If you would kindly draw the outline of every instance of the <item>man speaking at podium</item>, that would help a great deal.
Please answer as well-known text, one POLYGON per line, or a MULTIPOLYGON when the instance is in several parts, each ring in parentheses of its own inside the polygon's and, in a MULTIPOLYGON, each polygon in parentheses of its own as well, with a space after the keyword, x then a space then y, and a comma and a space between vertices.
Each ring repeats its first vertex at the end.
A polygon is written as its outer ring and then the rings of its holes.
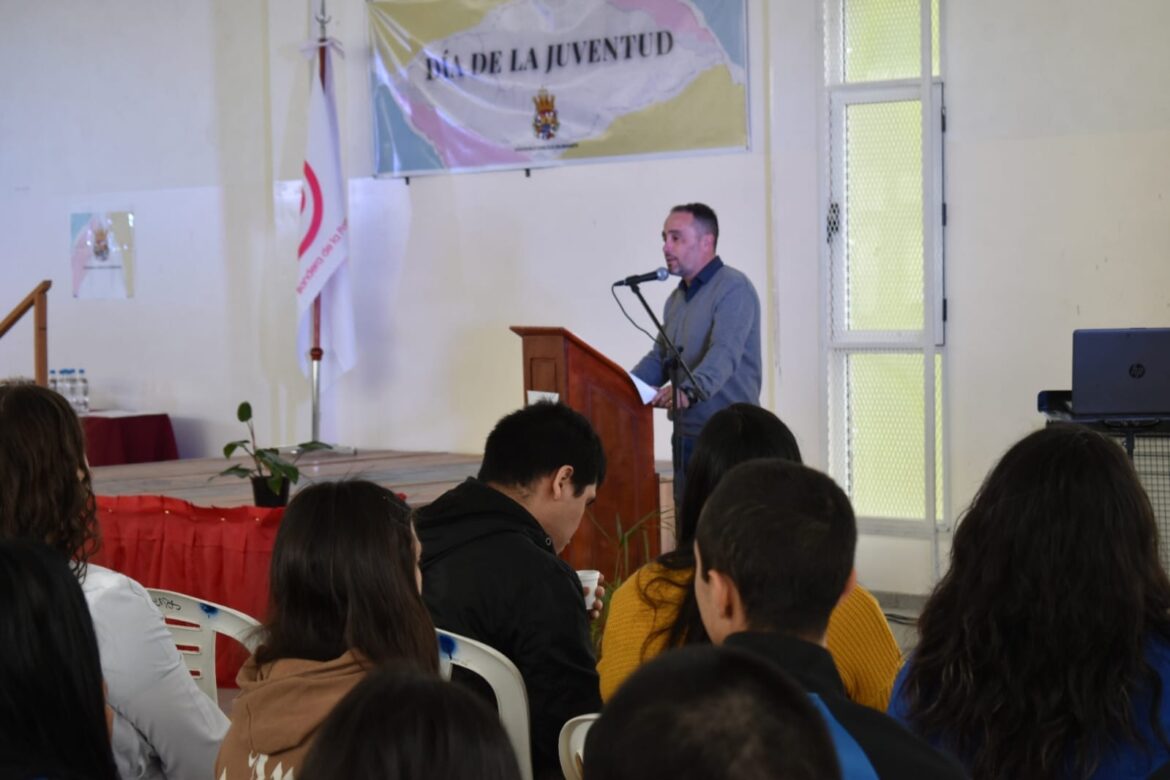
MULTIPOLYGON (((663 252, 669 273, 683 278, 664 304, 663 328, 694 376, 694 382, 680 369, 678 424, 672 442, 676 512, 682 500, 686 467, 696 439, 703 425, 713 414, 736 402, 758 405, 761 382, 760 306, 757 294, 749 279, 741 272, 724 264, 716 253, 719 231, 717 216, 710 207, 700 202, 672 207, 663 227, 663 252)), ((651 350, 631 371, 646 383, 661 387, 650 403, 675 413, 670 378, 670 355, 660 335, 651 350)))

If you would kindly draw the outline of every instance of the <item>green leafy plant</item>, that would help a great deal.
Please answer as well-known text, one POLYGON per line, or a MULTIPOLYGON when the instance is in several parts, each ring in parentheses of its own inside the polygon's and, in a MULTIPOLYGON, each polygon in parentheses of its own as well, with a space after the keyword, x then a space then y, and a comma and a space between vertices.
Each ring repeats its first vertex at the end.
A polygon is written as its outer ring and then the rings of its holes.
POLYGON ((621 515, 615 515, 613 533, 606 528, 590 513, 589 517, 594 526, 604 539, 618 551, 612 576, 608 578, 614 589, 631 574, 631 565, 630 548, 636 535, 641 542, 642 562, 650 561, 650 541, 646 523, 659 515, 659 510, 652 510, 637 521, 627 529, 623 529, 621 515))
POLYGON ((279 493, 284 479, 291 484, 297 484, 300 474, 296 462, 303 453, 316 450, 331 449, 329 445, 314 441, 296 445, 297 455, 290 460, 283 458, 277 448, 262 448, 257 445, 254 428, 252 421, 253 415, 251 404, 246 401, 239 404, 237 411, 237 419, 248 426, 249 438, 233 441, 224 445, 223 450, 225 458, 230 458, 238 450, 243 450, 252 460, 254 465, 250 467, 240 464, 236 464, 220 472, 217 476, 225 476, 230 475, 242 478, 264 478, 273 493, 279 493))
POLYGON ((631 553, 630 548, 636 540, 641 542, 641 553, 639 565, 652 561, 650 539, 647 522, 659 516, 659 510, 652 510, 634 523, 627 529, 623 527, 620 515, 615 515, 614 524, 612 533, 598 521, 591 511, 588 514, 590 521, 605 540, 617 550, 612 576, 607 576, 601 614, 600 618, 591 624, 591 632, 596 654, 600 657, 601 641, 608 616, 610 602, 613 595, 622 584, 631 574, 631 553))

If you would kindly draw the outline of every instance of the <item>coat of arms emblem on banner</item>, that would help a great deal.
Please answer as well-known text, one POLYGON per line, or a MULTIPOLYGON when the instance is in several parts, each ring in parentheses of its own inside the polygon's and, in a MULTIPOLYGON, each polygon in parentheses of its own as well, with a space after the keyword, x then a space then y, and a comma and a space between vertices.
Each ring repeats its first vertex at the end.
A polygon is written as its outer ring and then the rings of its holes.
POLYGON ((554 138, 559 127, 559 123, 555 103, 555 96, 542 88, 533 99, 535 107, 535 115, 533 121, 533 130, 536 137, 543 140, 550 140, 554 138))

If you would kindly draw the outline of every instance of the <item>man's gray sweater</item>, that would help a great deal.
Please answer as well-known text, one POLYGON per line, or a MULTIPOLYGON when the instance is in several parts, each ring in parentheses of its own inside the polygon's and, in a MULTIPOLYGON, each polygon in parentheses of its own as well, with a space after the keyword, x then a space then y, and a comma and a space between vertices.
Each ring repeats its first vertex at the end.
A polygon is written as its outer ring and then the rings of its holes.
MULTIPOLYGON (((708 398, 683 411, 679 433, 694 438, 712 415, 732 404, 742 402, 758 405, 762 377, 759 299, 750 281, 741 271, 723 265, 695 290, 691 300, 687 301, 683 283, 670 294, 664 307, 664 330, 679 349, 683 359, 692 370, 698 387, 708 398)), ((669 381, 667 353, 660 337, 651 351, 633 368, 632 373, 651 385, 660 386, 669 381)), ((684 373, 680 379, 680 387, 695 389, 684 373)))

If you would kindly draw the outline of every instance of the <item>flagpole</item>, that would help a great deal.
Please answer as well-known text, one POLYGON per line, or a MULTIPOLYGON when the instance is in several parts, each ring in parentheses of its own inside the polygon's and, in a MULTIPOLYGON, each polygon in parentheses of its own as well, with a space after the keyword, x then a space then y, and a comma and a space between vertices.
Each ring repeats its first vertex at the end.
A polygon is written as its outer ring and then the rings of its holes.
MULTIPOLYGON (((313 299, 311 329, 311 346, 309 350, 311 390, 311 442, 321 442, 320 424, 321 414, 321 365, 325 352, 321 344, 322 318, 322 306, 321 293, 313 299)), ((325 0, 321 0, 319 12, 314 17, 319 26, 319 33, 317 49, 318 65, 317 74, 323 91, 327 90, 326 62, 329 44, 327 33, 327 26, 331 19, 326 13, 325 0)), ((333 444, 329 446, 333 454, 353 454, 356 450, 352 447, 333 444)), ((295 453, 298 448, 294 447, 290 449, 295 453)))
MULTIPOLYGON (((311 441, 320 442, 320 366, 325 352, 320 345, 321 319, 321 299, 319 294, 313 301, 312 346, 310 351, 311 369, 311 441)), ((321 0, 319 13, 315 17, 319 25, 318 56, 318 75, 323 90, 326 84, 326 71, 327 24, 332 20, 326 15, 325 0, 321 0)))
POLYGON ((332 19, 326 15, 326 5, 325 0, 321 0, 320 5, 320 10, 315 18, 319 25, 319 40, 323 46, 327 36, 326 31, 327 25, 332 19))
POLYGON ((311 401, 312 405, 311 416, 311 441, 320 442, 320 366, 325 351, 320 347, 320 316, 321 302, 319 294, 314 300, 313 309, 312 341, 313 345, 310 350, 311 370, 311 401))

